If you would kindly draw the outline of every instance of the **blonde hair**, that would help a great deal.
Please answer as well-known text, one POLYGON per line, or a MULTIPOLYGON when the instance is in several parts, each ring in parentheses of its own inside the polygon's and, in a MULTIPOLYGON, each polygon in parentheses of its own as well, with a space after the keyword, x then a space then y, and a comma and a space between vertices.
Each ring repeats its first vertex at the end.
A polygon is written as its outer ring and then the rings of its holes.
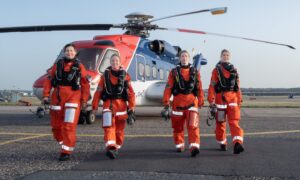
POLYGON ((119 55, 115 53, 116 54, 113 54, 110 58, 111 61, 114 57, 118 57, 119 60, 121 60, 121 59, 120 55, 119 55))
POLYGON ((180 58, 183 53, 189 54, 188 55, 189 59, 190 57, 190 55, 187 50, 183 50, 179 52, 179 56, 180 58))

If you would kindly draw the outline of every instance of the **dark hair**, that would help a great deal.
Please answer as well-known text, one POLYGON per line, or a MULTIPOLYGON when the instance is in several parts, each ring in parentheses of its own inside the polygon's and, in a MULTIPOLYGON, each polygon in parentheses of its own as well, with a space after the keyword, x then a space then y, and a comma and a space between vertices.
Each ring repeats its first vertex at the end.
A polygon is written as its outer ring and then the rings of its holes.
POLYGON ((65 53, 66 49, 66 48, 71 47, 73 47, 77 53, 77 51, 76 48, 74 44, 68 43, 70 44, 66 44, 63 49, 65 53))
POLYGON ((224 48, 221 52, 221 57, 224 52, 230 53, 229 50, 225 49, 224 48))

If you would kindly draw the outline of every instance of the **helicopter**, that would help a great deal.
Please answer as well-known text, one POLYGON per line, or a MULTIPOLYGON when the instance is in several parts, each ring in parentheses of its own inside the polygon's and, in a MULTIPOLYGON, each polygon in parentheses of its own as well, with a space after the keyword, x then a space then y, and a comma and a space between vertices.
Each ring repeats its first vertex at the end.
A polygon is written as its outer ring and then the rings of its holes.
MULTIPOLYGON (((135 90, 137 106, 150 106, 161 105, 162 101, 163 93, 169 73, 179 62, 179 53, 182 49, 178 46, 172 45, 164 40, 149 40, 150 31, 159 30, 175 31, 183 33, 191 33, 201 35, 211 35, 245 40, 284 46, 295 49, 293 46, 285 44, 237 36, 208 32, 197 30, 177 28, 168 28, 159 26, 153 22, 166 19, 200 13, 209 12, 213 15, 223 14, 227 12, 227 7, 220 7, 218 8, 205 9, 190 12, 172 15, 154 19, 154 16, 137 12, 126 15, 127 23, 117 24, 77 24, 55 25, 24 26, 16 27, 0 27, 0 33, 23 32, 63 31, 81 31, 102 30, 107 31, 113 28, 117 28, 125 30, 124 34, 110 35, 95 35, 92 40, 77 41, 71 42, 76 48, 78 52, 78 58, 87 70, 90 87, 90 97, 86 111, 82 111, 80 116, 79 123, 84 124, 84 123, 91 124, 95 121, 95 114, 92 113, 92 102, 101 76, 110 63, 110 57, 114 54, 120 55, 123 68, 130 74, 134 91, 135 90)), ((41 100, 43 97, 43 84, 47 76, 47 72, 34 82, 33 87, 34 94, 41 100)), ((193 55, 193 66, 200 71, 201 66, 207 64, 207 61, 201 53, 193 55)), ((64 56, 63 49, 53 63, 55 63, 64 56)), ((36 114, 44 114, 43 110, 39 107, 36 114)))

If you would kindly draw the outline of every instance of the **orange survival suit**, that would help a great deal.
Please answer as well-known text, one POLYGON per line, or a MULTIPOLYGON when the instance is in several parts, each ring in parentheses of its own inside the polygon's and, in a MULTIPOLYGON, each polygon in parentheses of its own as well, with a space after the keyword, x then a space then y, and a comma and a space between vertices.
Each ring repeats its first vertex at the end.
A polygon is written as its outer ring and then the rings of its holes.
POLYGON ((176 148, 181 153, 184 149, 184 124, 186 123, 188 134, 189 148, 191 152, 195 148, 200 149, 200 137, 199 120, 198 107, 202 107, 204 103, 204 96, 202 88, 202 84, 200 74, 196 69, 189 64, 188 66, 181 66, 179 63, 176 68, 172 69, 168 77, 168 81, 166 87, 164 91, 163 102, 164 106, 167 107, 170 105, 170 98, 173 94, 173 99, 171 117, 173 132, 173 136, 176 148))
POLYGON ((135 106, 135 94, 131 85, 131 79, 129 75, 125 70, 121 69, 117 71, 112 70, 111 67, 108 67, 103 74, 98 85, 98 88, 95 94, 93 102, 93 109, 96 110, 98 109, 99 100, 102 99, 103 101, 103 122, 102 126, 104 130, 104 139, 106 150, 115 149, 120 149, 123 144, 124 138, 124 131, 126 120, 128 116, 127 112, 134 110, 135 106))
POLYGON ((227 145, 226 132, 226 117, 227 117, 233 142, 233 144, 238 143, 243 144, 243 129, 239 126, 240 116, 240 107, 242 100, 242 95, 239 86, 239 77, 237 71, 232 64, 223 62, 219 62, 213 70, 210 85, 208 91, 208 100, 210 104, 216 103, 215 104, 217 108, 216 121, 216 126, 215 133, 217 142, 221 145, 227 145))
POLYGON ((61 59, 54 64, 50 70, 48 75, 48 79, 44 83, 43 97, 49 97, 51 89, 54 88, 54 90, 51 95, 50 111, 51 121, 52 130, 54 138, 62 145, 61 149, 62 153, 66 154, 70 154, 74 149, 76 141, 76 129, 81 109, 81 103, 85 103, 88 101, 90 94, 90 88, 89 83, 86 77, 87 75, 85 67, 81 64, 79 60, 75 59, 73 60, 61 59))

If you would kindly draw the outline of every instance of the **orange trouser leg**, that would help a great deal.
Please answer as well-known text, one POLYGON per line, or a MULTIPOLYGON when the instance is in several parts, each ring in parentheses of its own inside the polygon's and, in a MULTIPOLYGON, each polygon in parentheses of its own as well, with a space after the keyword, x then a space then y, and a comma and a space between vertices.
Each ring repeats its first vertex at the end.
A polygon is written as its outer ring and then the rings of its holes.
POLYGON ((126 121, 125 119, 119 119, 117 115, 116 120, 116 144, 118 149, 121 148, 122 144, 123 146, 124 138, 124 132, 126 121))
POLYGON ((185 113, 187 127, 188 132, 189 148, 196 147, 196 148, 200 148, 200 134, 199 121, 199 117, 198 112, 197 112, 190 110, 186 110, 185 113))
POLYGON ((179 147, 184 146, 184 126, 185 118, 182 113, 182 115, 173 115, 172 113, 171 119, 172 123, 173 133, 174 142, 176 146, 176 148, 181 148, 179 147))
MULTIPOLYGON (((55 140, 61 144, 62 144, 63 141, 62 130, 63 119, 64 115, 62 110, 55 110, 55 108, 54 108, 50 110, 51 124, 53 136, 55 140)), ((59 107, 61 106, 57 106, 55 107, 59 107)))
POLYGON ((243 138, 244 134, 243 130, 239 125, 239 118, 238 120, 234 119, 229 119, 229 123, 231 135, 233 139, 233 143, 240 142, 238 143, 243 144, 243 138))
POLYGON ((66 153, 69 154, 74 150, 76 142, 76 130, 79 117, 80 113, 80 103, 76 102, 68 102, 66 103, 65 104, 65 113, 64 120, 62 128, 63 143, 62 148, 62 153, 66 153))
POLYGON ((115 116, 113 116, 112 119, 112 125, 108 127, 103 127, 104 131, 104 141, 106 149, 109 149, 111 147, 116 147, 116 131, 115 120, 115 116))
POLYGON ((218 120, 216 120, 216 124, 215 133, 216 141, 220 144, 227 144, 226 133, 226 121, 222 122, 218 122, 218 120))
POLYGON ((234 143, 238 142, 242 144, 243 142, 243 137, 244 133, 242 128, 239 126, 240 116, 240 107, 236 106, 229 106, 227 110, 227 115, 230 128, 231 135, 234 143))
POLYGON ((54 138, 58 143, 62 145, 63 143, 63 137, 62 130, 64 119, 64 102, 59 101, 59 99, 57 95, 57 89, 55 88, 51 96, 50 114, 51 120, 51 124, 53 136, 54 138))

